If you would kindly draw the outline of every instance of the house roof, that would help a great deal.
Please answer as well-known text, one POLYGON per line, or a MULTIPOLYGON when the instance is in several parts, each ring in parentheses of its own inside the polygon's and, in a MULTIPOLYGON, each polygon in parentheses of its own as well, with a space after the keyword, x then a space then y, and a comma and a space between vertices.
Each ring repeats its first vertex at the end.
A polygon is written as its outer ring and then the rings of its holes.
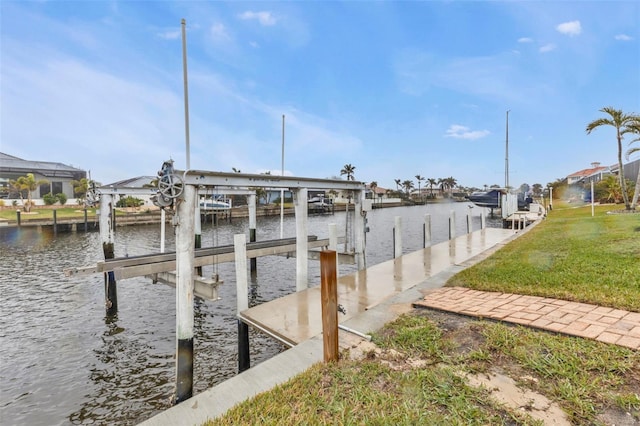
POLYGON ((128 188, 140 188, 151 183, 151 181, 157 179, 157 176, 139 176, 115 182, 103 186, 121 187, 128 188))
POLYGON ((599 166, 581 170, 572 174, 568 175, 567 178, 576 178, 578 179, 590 176, 599 172, 608 170, 610 168, 608 167, 599 166))
POLYGON ((74 178, 78 173, 86 174, 86 171, 57 162, 39 161, 34 161, 26 160, 0 152, 0 172, 7 173, 28 173, 35 172, 46 177, 59 177, 74 178))

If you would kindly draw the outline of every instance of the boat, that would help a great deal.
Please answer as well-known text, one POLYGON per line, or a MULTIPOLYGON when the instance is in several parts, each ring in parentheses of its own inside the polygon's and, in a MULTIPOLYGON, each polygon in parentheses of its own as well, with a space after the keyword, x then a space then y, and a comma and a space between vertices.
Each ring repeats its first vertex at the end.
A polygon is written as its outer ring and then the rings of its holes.
POLYGON ((468 200, 480 207, 485 207, 493 209, 500 207, 501 203, 501 196, 507 193, 507 191, 503 189, 500 188, 487 191, 474 192, 468 196, 468 200))
MULTIPOLYGON (((485 207, 493 209, 501 208, 501 197, 509 192, 505 189, 501 188, 497 188, 487 191, 475 192, 468 196, 468 200, 480 207, 485 207)), ((528 210, 530 205, 533 201, 532 197, 527 197, 522 193, 518 193, 517 196, 518 210, 528 210)))
POLYGON ((231 209, 231 201, 222 199, 208 199, 200 201, 200 210, 222 210, 231 209))

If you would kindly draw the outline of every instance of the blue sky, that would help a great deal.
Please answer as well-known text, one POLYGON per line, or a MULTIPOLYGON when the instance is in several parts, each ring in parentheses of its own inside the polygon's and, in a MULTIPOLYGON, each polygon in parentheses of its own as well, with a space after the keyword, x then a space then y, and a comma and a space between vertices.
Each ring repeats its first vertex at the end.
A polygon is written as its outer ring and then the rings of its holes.
POLYGON ((281 173, 282 118, 285 114, 285 174, 321 178, 338 176, 345 163, 355 165, 355 179, 395 189, 394 179, 441 178, 453 176, 462 186, 504 184, 506 110, 509 114, 510 184, 545 184, 587 167, 596 160, 608 166, 617 162, 614 130, 601 128, 586 136, 585 124, 602 116, 598 109, 609 106, 640 114, 640 1, 431 2, 311 1, 300 2, 106 1, 1 1, 1 70, 0 151, 26 159, 61 162, 91 171, 92 178, 104 184, 140 175, 155 175, 164 160, 173 158, 178 169, 186 168, 185 146, 181 19, 187 20, 191 169, 281 173))

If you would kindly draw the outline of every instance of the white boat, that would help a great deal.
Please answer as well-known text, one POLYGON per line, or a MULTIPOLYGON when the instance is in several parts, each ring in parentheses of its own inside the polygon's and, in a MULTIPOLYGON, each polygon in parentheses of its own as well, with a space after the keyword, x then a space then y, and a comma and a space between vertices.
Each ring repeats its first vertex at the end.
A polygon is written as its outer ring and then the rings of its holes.
POLYGON ((200 210, 223 210, 231 208, 231 200, 215 199, 204 200, 200 201, 200 210))

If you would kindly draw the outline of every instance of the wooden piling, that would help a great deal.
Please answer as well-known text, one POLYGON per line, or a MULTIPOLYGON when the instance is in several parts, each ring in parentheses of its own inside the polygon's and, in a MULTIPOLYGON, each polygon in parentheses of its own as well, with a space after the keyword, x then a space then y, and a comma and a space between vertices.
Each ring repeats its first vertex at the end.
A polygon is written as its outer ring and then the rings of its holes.
POLYGON ((53 214, 53 228, 54 236, 57 235, 57 210, 55 209, 54 208, 52 212, 53 214))
POLYGON ((472 231, 472 216, 470 212, 467 215, 467 233, 471 233, 472 231))
POLYGON ((84 211, 84 231, 85 233, 88 232, 88 218, 87 209, 85 206, 84 211))
MULTIPOLYGON (((112 220, 114 216, 114 212, 112 206, 112 196, 109 194, 103 194, 100 199, 99 220, 99 225, 100 237, 102 242, 104 259, 106 260, 114 258, 114 235, 112 225, 112 220)), ((117 285, 114 272, 104 272, 105 300, 106 316, 112 316, 116 314, 118 309, 117 292, 117 285)))
POLYGON ((16 210, 17 222, 17 226, 20 227, 21 225, 21 214, 20 210, 16 210))
MULTIPOLYGON (((234 247, 236 275, 237 299, 237 315, 248 308, 248 289, 247 266, 246 243, 246 236, 243 234, 236 234, 234 237, 234 247)), ((249 333, 248 325, 238 318, 237 320, 238 330, 238 371, 242 372, 250 368, 249 333)))
POLYGON ((325 250, 320 253, 321 283, 321 302, 323 333, 323 342, 324 362, 338 361, 338 328, 337 305, 337 281, 336 258, 336 252, 332 250, 325 250))
POLYGON ((181 202, 177 202, 177 211, 178 221, 176 233, 176 336, 177 343, 176 367, 176 403, 179 403, 191 397, 193 393, 193 370, 194 302, 194 240, 196 187, 192 185, 184 185, 181 202))

